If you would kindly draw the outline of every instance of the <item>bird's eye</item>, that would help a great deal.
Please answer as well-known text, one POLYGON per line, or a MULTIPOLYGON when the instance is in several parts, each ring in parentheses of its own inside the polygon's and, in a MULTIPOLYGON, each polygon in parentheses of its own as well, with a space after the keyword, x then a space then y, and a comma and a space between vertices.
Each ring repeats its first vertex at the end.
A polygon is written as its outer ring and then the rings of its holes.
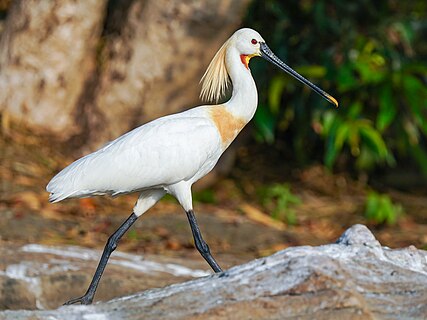
POLYGON ((251 42, 253 45, 257 44, 258 42, 256 39, 252 39, 251 42))

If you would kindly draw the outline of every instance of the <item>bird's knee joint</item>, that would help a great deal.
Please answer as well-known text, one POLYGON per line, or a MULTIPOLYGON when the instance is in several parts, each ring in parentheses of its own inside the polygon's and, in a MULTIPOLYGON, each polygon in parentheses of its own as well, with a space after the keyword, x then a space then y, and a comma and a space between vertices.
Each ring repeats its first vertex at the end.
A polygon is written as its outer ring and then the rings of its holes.
POLYGON ((114 251, 117 247, 117 239, 113 237, 110 237, 107 242, 107 247, 112 251, 114 251))
POLYGON ((196 246, 198 250, 201 254, 208 254, 210 253, 210 249, 207 243, 203 241, 202 242, 196 243, 196 246))

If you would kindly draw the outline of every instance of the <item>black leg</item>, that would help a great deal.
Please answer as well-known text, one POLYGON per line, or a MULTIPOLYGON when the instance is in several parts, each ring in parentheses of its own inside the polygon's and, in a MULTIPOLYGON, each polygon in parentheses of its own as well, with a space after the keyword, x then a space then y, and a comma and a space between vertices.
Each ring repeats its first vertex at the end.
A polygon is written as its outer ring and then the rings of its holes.
POLYGON ((186 213, 189 221, 193 236, 196 248, 211 267, 216 273, 221 272, 222 272, 222 270, 211 254, 210 251, 209 247, 205 241, 203 239, 198 225, 193 210, 190 210, 186 213))
POLYGON ((92 303, 95 293, 104 270, 107 264, 109 258, 111 254, 117 247, 118 242, 124 234, 132 225, 138 218, 133 212, 127 219, 110 237, 107 242, 102 255, 99 263, 92 280, 86 293, 81 297, 73 299, 65 303, 65 305, 71 305, 69 304, 79 303, 87 305, 92 303))

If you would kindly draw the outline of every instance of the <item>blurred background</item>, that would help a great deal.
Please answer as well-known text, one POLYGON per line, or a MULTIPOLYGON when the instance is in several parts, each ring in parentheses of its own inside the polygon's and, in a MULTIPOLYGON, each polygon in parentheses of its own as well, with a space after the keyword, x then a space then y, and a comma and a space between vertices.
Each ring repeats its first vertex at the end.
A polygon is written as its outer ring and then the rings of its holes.
MULTIPOLYGON (((297 245, 317 245, 335 241, 344 230, 355 223, 368 224, 383 245, 398 247, 412 245, 427 250, 427 2, 390 0, 349 2, 337 1, 222 0, 178 1, 155 0, 11 1, 1 0, 0 8, 0 244, 16 243, 73 244, 102 249, 108 237, 130 213, 136 194, 117 198, 92 198, 49 204, 44 188, 53 175, 72 161, 131 129, 157 117, 199 105, 199 81, 210 60, 224 41, 239 27, 251 27, 260 32, 276 55, 337 99, 341 105, 337 110, 300 83, 260 59, 252 59, 250 66, 259 90, 259 108, 254 118, 223 157, 215 170, 195 186, 194 202, 201 229, 216 256, 227 265, 270 254, 280 249, 297 245)), ((121 242, 120 250, 198 258, 184 212, 174 199, 167 197, 141 219, 121 242)))

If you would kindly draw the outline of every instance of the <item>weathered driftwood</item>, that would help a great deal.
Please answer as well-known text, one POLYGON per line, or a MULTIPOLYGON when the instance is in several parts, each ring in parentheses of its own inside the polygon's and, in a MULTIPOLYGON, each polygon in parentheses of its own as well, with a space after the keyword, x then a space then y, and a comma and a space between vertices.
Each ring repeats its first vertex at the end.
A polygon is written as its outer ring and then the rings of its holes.
POLYGON ((401 249, 390 249, 382 246, 364 225, 356 225, 346 231, 336 243, 317 247, 295 247, 286 249, 268 257, 260 259, 232 268, 226 272, 159 289, 150 290, 107 302, 86 306, 70 306, 48 311, 5 311, 0 314, 0 319, 210 319, 283 319, 288 318, 311 319, 427 319, 427 252, 412 247, 401 249))

